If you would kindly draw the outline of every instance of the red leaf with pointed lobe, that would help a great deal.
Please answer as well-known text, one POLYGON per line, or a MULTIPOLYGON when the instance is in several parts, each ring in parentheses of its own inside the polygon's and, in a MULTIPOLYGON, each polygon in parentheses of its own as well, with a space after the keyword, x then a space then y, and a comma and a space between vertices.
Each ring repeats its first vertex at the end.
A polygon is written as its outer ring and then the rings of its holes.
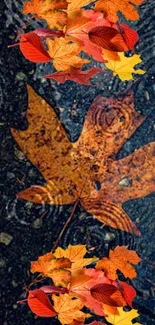
POLYGON ((127 48, 127 47, 121 35, 118 30, 112 27, 104 26, 99 26, 90 30, 88 33, 90 41, 104 48, 105 49, 112 51, 120 52, 124 52, 127 48))
POLYGON ((71 80, 80 84, 91 85, 91 84, 89 81, 90 78, 97 74, 101 72, 104 72, 104 70, 97 68, 94 67, 88 70, 82 71, 78 68, 71 67, 70 70, 71 71, 65 71, 55 72, 55 73, 43 76, 45 78, 53 79, 60 83, 63 83, 68 80, 71 80))
POLYGON ((45 293, 41 289, 37 289, 35 290, 29 291, 28 300, 28 305, 33 313, 40 317, 52 317, 56 315, 57 314, 54 309, 50 301, 45 293))
POLYGON ((94 286, 90 289, 92 297, 101 302, 105 304, 110 306, 117 307, 125 306, 126 304, 125 300, 122 295, 119 289, 113 285, 111 284, 98 284, 94 286))
POLYGON ((139 39, 139 36, 137 32, 133 29, 127 25, 125 24, 117 24, 116 27, 122 36, 128 48, 129 49, 133 51, 134 49, 135 44, 136 44, 139 39))
POLYGON ((132 306, 132 302, 133 300, 136 296, 136 290, 131 286, 127 283, 126 282, 118 281, 116 282, 118 283, 117 287, 120 288, 120 292, 121 291, 126 302, 131 308, 132 306))
POLYGON ((33 32, 28 32, 30 33, 22 34, 21 33, 21 38, 19 46, 21 51, 24 56, 24 57, 33 62, 36 62, 43 63, 51 61, 51 58, 43 45, 41 40, 39 36, 33 32))
POLYGON ((36 29, 32 32, 38 35, 40 37, 44 39, 47 38, 54 38, 59 36, 63 37, 64 35, 65 34, 61 31, 54 30, 47 28, 40 28, 36 29))

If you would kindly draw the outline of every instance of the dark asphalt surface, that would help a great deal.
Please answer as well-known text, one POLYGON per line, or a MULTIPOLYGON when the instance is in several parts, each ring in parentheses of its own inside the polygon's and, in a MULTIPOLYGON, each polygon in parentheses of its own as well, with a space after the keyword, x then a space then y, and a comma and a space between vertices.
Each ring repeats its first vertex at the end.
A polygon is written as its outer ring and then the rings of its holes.
MULTIPOLYGON (((27 125, 25 114, 27 106, 27 97, 25 89, 26 81, 53 106, 66 129, 71 141, 75 141, 79 136, 82 128, 85 115, 94 98, 99 94, 107 96, 124 91, 132 86, 132 82, 122 83, 118 78, 114 78, 110 72, 99 74, 92 83, 94 87, 82 86, 69 81, 60 86, 55 82, 40 79, 41 74, 46 73, 48 67, 35 65, 23 58, 18 48, 7 49, 7 45, 15 42, 16 30, 27 21, 21 13, 21 1, 13 0, 2 0, 0 4, 0 35, 2 46, 2 52, 0 62, 0 104, 1 110, 0 119, 1 159, 0 163, 1 221, 1 232, 5 232, 4 241, 1 245, 0 259, 1 304, 2 318, 2 325, 27 325, 58 324, 56 319, 36 319, 25 305, 17 305, 17 300, 23 299, 25 294, 24 287, 25 283, 30 283, 31 279, 28 271, 30 266, 29 261, 34 259, 50 250, 71 210, 71 206, 60 207, 52 206, 42 206, 16 199, 14 194, 34 184, 44 181, 38 171, 25 157, 16 144, 10 133, 10 127, 25 129, 27 125), (41 217, 45 211, 46 215, 41 219, 41 217)), ((137 267, 138 277, 132 283, 137 291, 137 297, 133 307, 138 308, 141 315, 139 321, 145 325, 155 325, 155 292, 154 263, 155 259, 154 252, 155 241, 154 232, 155 204, 155 192, 147 197, 126 202, 123 208, 137 224, 143 236, 139 239, 128 234, 107 227, 101 228, 101 224, 79 207, 76 212, 72 221, 61 241, 61 245, 65 247, 70 243, 75 244, 79 243, 87 244, 88 248, 96 247, 95 255, 101 256, 108 253, 109 248, 124 244, 136 250, 144 261, 137 267)), ((155 4, 153 0, 149 0, 140 7, 141 20, 133 24, 140 34, 140 40, 137 46, 137 51, 141 54, 143 61, 142 67, 147 71, 145 75, 138 77, 138 81, 132 87, 135 94, 135 108, 147 116, 144 123, 126 143, 118 154, 118 158, 122 158, 147 143, 155 141, 155 68, 154 64, 155 58, 155 40, 154 36, 155 26, 155 4)), ((95 253, 91 251, 90 255, 95 253)))

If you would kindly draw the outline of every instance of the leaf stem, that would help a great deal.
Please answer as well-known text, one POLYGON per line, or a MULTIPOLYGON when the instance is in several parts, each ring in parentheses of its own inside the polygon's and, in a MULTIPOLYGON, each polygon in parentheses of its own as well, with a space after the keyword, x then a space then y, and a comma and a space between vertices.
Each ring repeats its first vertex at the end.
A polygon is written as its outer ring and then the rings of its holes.
POLYGON ((55 251, 55 250, 57 247, 60 241, 60 240, 62 237, 65 231, 73 216, 78 204, 80 200, 80 198, 78 198, 75 202, 70 215, 63 227, 54 245, 52 249, 52 252, 55 251))

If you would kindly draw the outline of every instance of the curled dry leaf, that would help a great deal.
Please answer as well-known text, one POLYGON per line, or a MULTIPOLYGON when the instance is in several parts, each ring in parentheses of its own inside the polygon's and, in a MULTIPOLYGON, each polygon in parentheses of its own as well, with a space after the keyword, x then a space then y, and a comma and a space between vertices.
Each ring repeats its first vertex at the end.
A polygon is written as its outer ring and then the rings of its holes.
POLYGON ((36 34, 43 39, 49 38, 53 38, 61 36, 62 38, 64 35, 64 33, 62 31, 54 30, 47 28, 40 28, 36 29, 32 32, 36 34))
POLYGON ((19 193, 18 197, 37 203, 56 204, 60 205, 67 204, 71 204, 78 200, 85 209, 101 222, 112 227, 127 231, 139 235, 140 233, 136 226, 122 208, 122 204, 126 201, 144 196, 149 194, 155 190, 155 184, 154 180, 155 176, 155 142, 150 143, 137 150, 130 155, 120 160, 116 160, 115 156, 126 141, 144 121, 144 117, 135 111, 134 106, 134 96, 132 91, 128 92, 126 96, 116 99, 112 97, 108 98, 99 96, 95 99, 87 114, 82 132, 79 138, 75 143, 71 143, 68 138, 64 129, 54 111, 41 97, 36 94, 32 88, 28 87, 29 101, 27 115, 29 125, 27 131, 11 130, 16 141, 27 157, 39 170, 42 174, 46 182, 46 185, 35 185, 19 193), (99 188, 95 185, 99 183, 99 188))
POLYGON ((114 250, 110 250, 109 257, 109 258, 104 257, 104 258, 97 262, 96 268, 99 269, 103 269, 106 276, 113 280, 117 280, 118 276, 116 272, 118 270, 122 272, 125 277, 133 278, 136 277, 136 273, 135 268, 130 264, 138 264, 141 260, 141 259, 137 254, 136 252, 132 250, 128 250, 127 246, 117 246, 114 250))
POLYGON ((88 70, 82 71, 81 69, 73 67, 70 67, 70 69, 66 71, 55 72, 55 73, 43 76, 45 78, 53 79, 60 83, 63 83, 68 80, 71 80, 80 84, 91 85, 90 81, 88 80, 92 77, 101 72, 105 72, 102 69, 94 67, 88 70))

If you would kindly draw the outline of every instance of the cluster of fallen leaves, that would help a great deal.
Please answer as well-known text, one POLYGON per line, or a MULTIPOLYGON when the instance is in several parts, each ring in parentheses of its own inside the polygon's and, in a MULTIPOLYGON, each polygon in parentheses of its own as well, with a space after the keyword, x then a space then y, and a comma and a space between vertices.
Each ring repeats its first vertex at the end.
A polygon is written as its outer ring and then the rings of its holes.
MULTIPOLYGON (((137 310, 132 309, 127 312, 123 310, 123 307, 128 306, 132 307, 132 302, 136 295, 135 289, 127 283, 118 279, 117 271, 121 272, 125 278, 132 278, 136 277, 136 272, 133 265, 138 264, 141 260, 135 251, 129 250, 127 246, 117 246, 114 250, 110 250, 109 257, 104 257, 100 260, 96 257, 88 258, 84 256, 87 252, 85 245, 69 245, 66 250, 59 247, 53 253, 51 252, 39 257, 38 260, 31 263, 31 272, 34 273, 38 272, 40 277, 39 279, 40 283, 46 277, 52 280, 52 285, 41 286, 40 289, 28 290, 28 297, 26 300, 32 312, 36 315, 42 317, 52 317, 57 316, 62 325, 69 324, 80 325, 84 324, 85 319, 97 315, 102 316, 111 324, 131 325, 133 319, 138 316, 137 310), (88 312, 84 312, 83 307, 87 307, 88 312), (96 265, 95 267, 89 267, 92 263, 96 265)), ((97 325, 101 325, 105 323, 95 321, 90 324, 97 325)))
POLYGON ((155 190, 155 142, 150 143, 138 149, 131 154, 118 161, 115 157, 118 152, 126 141, 144 121, 144 117, 134 110, 134 95, 131 90, 124 97, 110 98, 99 96, 93 102, 86 116, 82 132, 78 140, 74 143, 70 142, 64 129, 55 112, 49 104, 44 100, 28 85, 28 107, 27 112, 28 126, 27 130, 18 130, 12 129, 12 133, 19 146, 26 156, 39 170, 45 180, 45 184, 35 185, 23 190, 17 194, 18 197, 38 204, 51 204, 60 205, 71 204, 76 205, 77 203, 101 222, 111 227, 129 232, 140 236, 140 232, 124 210, 122 204, 126 201, 148 195, 155 190))
POLYGON ((57 72, 43 76, 46 78, 50 78, 62 83, 68 80, 72 80, 81 84, 90 84, 89 79, 103 70, 99 68, 93 67, 87 70, 82 70, 83 65, 89 63, 91 59, 90 60, 80 57, 81 52, 85 52, 89 57, 99 62, 104 62, 106 67, 113 71, 114 75, 118 75, 121 80, 128 80, 133 79, 133 73, 142 74, 145 72, 140 69, 135 70, 135 65, 141 62, 140 56, 134 53, 134 47, 139 38, 137 32, 127 25, 119 23, 118 10, 128 19, 133 20, 139 19, 138 11, 135 5, 139 5, 145 0, 119 0, 115 1, 109 0, 100 0, 96 1, 86 0, 31 0, 24 3, 23 14, 30 14, 37 18, 46 21, 48 28, 40 28, 28 33, 22 34, 19 44, 21 51, 26 58, 33 62, 45 63, 51 61, 57 72), (132 50, 132 57, 124 56, 127 50, 132 50), (90 4, 92 9, 84 8, 90 4), (44 39, 46 43, 45 48, 44 39))

